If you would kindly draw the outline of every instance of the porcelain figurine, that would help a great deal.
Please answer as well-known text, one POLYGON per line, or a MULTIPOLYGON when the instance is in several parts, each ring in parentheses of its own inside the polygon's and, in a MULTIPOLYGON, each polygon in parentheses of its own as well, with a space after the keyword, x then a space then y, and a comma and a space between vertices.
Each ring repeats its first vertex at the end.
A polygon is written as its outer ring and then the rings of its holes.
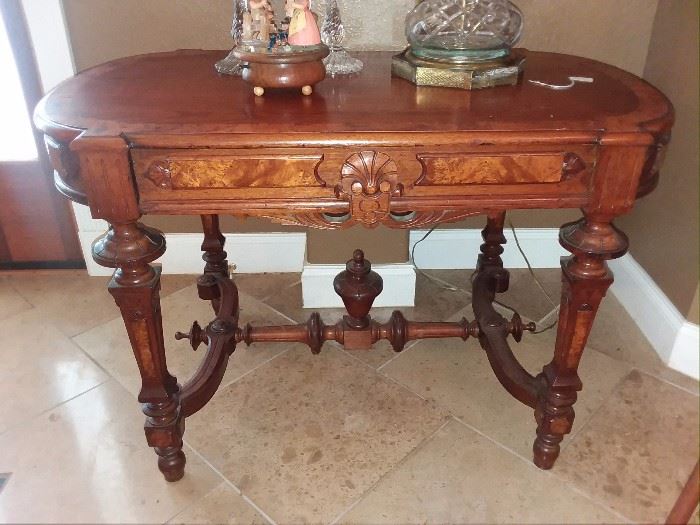
POLYGON ((254 28, 254 35, 256 39, 266 43, 269 43, 271 30, 274 25, 274 12, 269 0, 250 0, 249 4, 254 28))
POLYGON ((288 40, 289 44, 296 46, 310 46, 319 45, 321 42, 320 32, 314 15, 310 9, 310 0, 286 0, 285 6, 287 15, 291 17, 288 40))

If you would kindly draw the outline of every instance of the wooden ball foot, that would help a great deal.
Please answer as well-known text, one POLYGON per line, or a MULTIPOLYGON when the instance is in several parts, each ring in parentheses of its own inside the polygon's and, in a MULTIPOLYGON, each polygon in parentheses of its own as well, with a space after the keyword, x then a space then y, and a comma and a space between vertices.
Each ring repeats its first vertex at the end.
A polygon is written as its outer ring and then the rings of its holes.
POLYGON ((308 85, 306 85, 302 87, 302 91, 301 89, 303 95, 308 96, 312 94, 313 93, 313 89, 312 86, 308 85))
POLYGON ((158 461, 158 467, 167 482, 176 482, 184 477, 186 460, 185 454, 180 450, 176 448, 163 448, 165 449, 156 448, 156 452, 159 456, 158 461))
POLYGON ((560 452, 560 447, 559 443, 562 441, 562 437, 556 436, 539 436, 536 440, 533 446, 533 461, 536 466, 543 470, 548 470, 552 469, 560 452))

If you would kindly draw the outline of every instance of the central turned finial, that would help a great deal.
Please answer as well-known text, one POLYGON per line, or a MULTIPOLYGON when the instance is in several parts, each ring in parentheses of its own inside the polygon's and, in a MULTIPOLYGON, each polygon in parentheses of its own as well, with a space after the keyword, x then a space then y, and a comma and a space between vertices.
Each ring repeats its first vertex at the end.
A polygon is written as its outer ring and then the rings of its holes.
POLYGON ((353 252, 353 258, 346 263, 346 270, 356 279, 360 279, 371 271, 371 266, 370 262, 365 260, 364 253, 362 250, 358 249, 353 252))
POLYGON ((358 249, 354 251, 352 259, 347 262, 345 271, 341 272, 334 280, 334 288, 336 292, 342 299, 349 315, 345 319, 348 326, 354 329, 366 329, 370 323, 369 312, 375 299, 383 291, 383 280, 376 272, 372 271, 370 262, 365 259, 363 251, 358 249))

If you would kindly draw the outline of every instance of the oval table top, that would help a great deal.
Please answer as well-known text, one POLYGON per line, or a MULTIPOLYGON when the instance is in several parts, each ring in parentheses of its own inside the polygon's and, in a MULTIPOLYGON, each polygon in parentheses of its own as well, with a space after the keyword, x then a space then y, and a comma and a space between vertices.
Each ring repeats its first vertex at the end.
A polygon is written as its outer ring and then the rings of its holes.
POLYGON ((669 127, 674 113, 668 98, 644 80, 612 66, 588 59, 560 54, 527 51, 522 83, 468 92, 451 88, 419 87, 391 75, 391 52, 357 53, 366 66, 358 75, 331 77, 318 84, 312 97, 303 97, 295 91, 271 91, 259 99, 241 78, 216 74, 214 63, 226 53, 222 51, 185 50, 121 58, 88 70, 62 83, 42 100, 35 111, 36 126, 59 141, 70 141, 86 129, 93 135, 124 136, 132 142, 158 146, 166 137, 185 136, 187 142, 197 143, 199 137, 209 147, 232 140, 232 136, 265 136, 268 140, 303 135, 312 142, 332 141, 356 133, 384 133, 395 137, 407 133, 437 133, 459 138, 471 133, 482 137, 539 133, 549 136, 576 135, 639 143, 639 135, 653 135, 669 127), (578 83, 570 90, 556 91, 527 82, 533 80, 566 85, 569 76, 592 77, 593 83, 578 83))

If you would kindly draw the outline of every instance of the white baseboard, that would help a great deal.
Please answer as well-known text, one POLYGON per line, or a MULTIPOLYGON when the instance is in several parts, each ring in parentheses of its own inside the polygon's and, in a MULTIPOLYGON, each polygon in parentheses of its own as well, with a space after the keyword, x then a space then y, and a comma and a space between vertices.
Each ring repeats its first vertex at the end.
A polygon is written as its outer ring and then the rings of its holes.
MULTIPOLYGON (((474 229, 446 229, 436 230, 415 248, 415 263, 419 269, 475 269, 480 246, 483 242, 480 230, 474 229)), ((560 264, 560 257, 568 254, 558 243, 559 228, 517 228, 517 233, 521 246, 534 268, 558 268, 560 264)), ((503 256, 504 265, 508 268, 527 268, 526 262, 517 248, 512 232, 508 230, 504 232, 507 242, 503 256)), ((410 232, 409 251, 426 234, 428 230, 416 230, 410 232)))
POLYGON ((620 259, 609 262, 615 276, 615 281, 611 289, 664 362, 670 367, 696 379, 700 378, 700 341, 698 325, 688 322, 643 268, 629 254, 620 259))
POLYGON ((696 324, 686 321, 678 332, 668 363, 669 367, 700 380, 699 347, 700 349, 700 327, 696 324))
MULTIPOLYGON (((284 273, 288 272, 299 273, 304 267, 306 244, 306 233, 256 233, 254 234, 226 234, 226 250, 229 255, 229 263, 235 266, 235 273, 284 273)), ((204 264, 202 260, 200 247, 203 238, 202 234, 166 234, 167 251, 156 263, 161 265, 163 274, 197 274, 201 272, 204 264)), ((92 231, 81 231, 79 235, 89 275, 96 276, 110 276, 113 270, 98 265, 93 261, 90 251, 91 244, 99 234, 92 231)))
MULTIPOLYGON (((408 263, 401 264, 381 264, 373 265, 373 269, 383 277, 384 289, 374 303, 374 307, 406 307, 414 306, 415 300, 415 288, 416 278, 415 271, 412 265, 408 263)), ((336 275, 345 269, 345 265, 320 265, 306 264, 302 273, 302 288, 304 308, 343 308, 342 299, 334 292, 333 281, 336 275)))
MULTIPOLYGON (((482 241, 480 229, 446 229, 436 230, 415 248, 415 262, 420 269, 474 269, 482 241)), ((415 271, 410 263, 387 265, 377 265, 373 267, 384 279, 384 292, 376 299, 375 306, 382 307, 413 306, 415 298, 415 271)), ((332 283, 336 274, 344 269, 344 265, 306 265, 302 275, 302 283, 304 303, 305 308, 342 307, 342 302, 333 290, 332 283)), ((559 268, 559 259, 567 253, 558 243, 558 229, 518 229, 517 232, 521 245, 534 267, 543 268, 559 268)), ((516 247, 512 232, 508 231, 504 233, 508 241, 503 256, 504 264, 509 268, 527 268, 526 262, 516 247)), ((410 232, 409 243, 409 251, 426 234, 428 230, 415 230, 410 232)))

